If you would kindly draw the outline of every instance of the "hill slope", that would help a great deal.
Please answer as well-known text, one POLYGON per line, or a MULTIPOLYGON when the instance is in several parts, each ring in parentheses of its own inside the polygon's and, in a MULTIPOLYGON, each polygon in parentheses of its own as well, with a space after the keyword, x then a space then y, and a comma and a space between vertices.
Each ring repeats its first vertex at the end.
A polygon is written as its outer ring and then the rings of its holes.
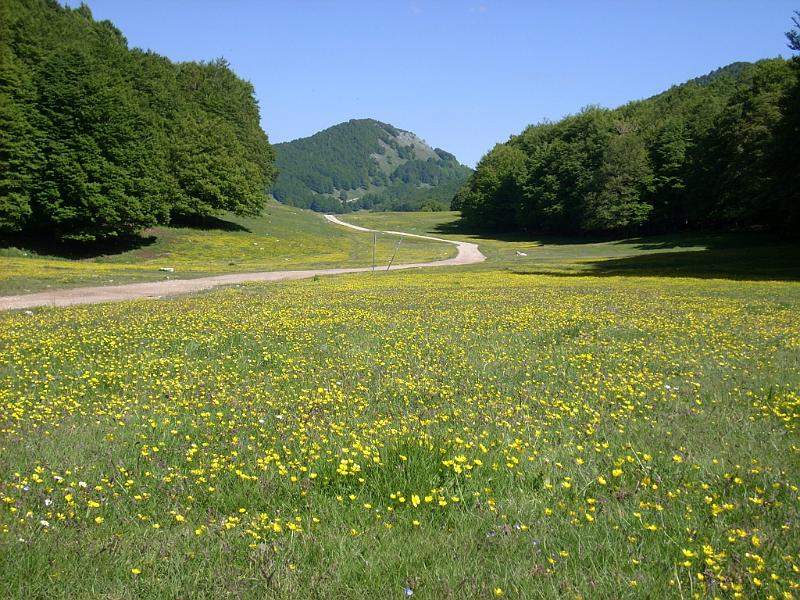
POLYGON ((385 210, 414 210, 446 207, 453 194, 471 173, 470 169, 460 164, 452 154, 431 146, 414 134, 372 119, 358 119, 336 125, 309 137, 275 145, 279 175, 271 191, 277 200, 288 204, 319 211, 344 212, 361 208, 385 210))

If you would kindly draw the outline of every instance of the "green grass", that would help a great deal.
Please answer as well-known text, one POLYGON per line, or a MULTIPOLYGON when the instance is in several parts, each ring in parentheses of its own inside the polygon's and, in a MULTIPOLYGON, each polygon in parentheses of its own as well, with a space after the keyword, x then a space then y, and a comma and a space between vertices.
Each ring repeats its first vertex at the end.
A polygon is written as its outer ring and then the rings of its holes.
MULTIPOLYGON (((194 227, 159 227, 148 230, 138 239, 82 257, 57 255, 51 247, 30 248, 16 241, 0 249, 0 294, 5 295, 84 285, 109 285, 236 272, 367 266, 372 262, 372 235, 330 225, 318 214, 271 202, 260 218, 242 218, 231 215, 194 227), (159 272, 160 267, 174 267, 174 273, 159 272)), ((345 215, 346 222, 381 230, 397 230, 455 240, 476 241, 490 260, 472 269, 481 270, 502 268, 519 274, 615 275, 794 280, 800 279, 800 245, 795 241, 777 240, 757 235, 683 235, 596 241, 539 238, 528 236, 494 236, 466 231, 459 227, 457 212, 402 213, 363 213, 345 215)), ((395 236, 379 235, 376 251, 377 264, 387 264, 397 249, 396 264, 444 259, 454 255, 453 246, 405 238, 398 248, 395 236)))
MULTIPOLYGON (((452 225, 455 213, 348 215, 345 220, 375 228, 477 240, 490 259, 481 265, 249 285, 176 298, 0 313, 0 598, 365 598, 446 598, 584 598, 797 597, 800 589, 800 283, 794 282, 793 245, 751 236, 711 236, 605 241, 505 239, 462 235, 452 225)), ((221 269, 234 248, 246 265, 287 258, 251 245, 276 233, 298 242, 291 259, 307 265, 322 255, 363 261, 364 241, 297 209, 273 207, 264 219, 237 222, 250 231, 165 229, 153 244, 118 255, 64 263, 124 269, 165 252, 191 269, 203 259, 221 269)))
POLYGON ((370 213, 364 212, 345 216, 345 220, 365 227, 405 231, 451 239, 459 239, 477 242, 489 261, 482 267, 491 269, 502 268, 525 274, 594 275, 600 276, 621 275, 778 280, 800 280, 800 240, 784 239, 764 234, 681 234, 605 240, 589 240, 578 238, 551 238, 520 234, 498 235, 471 232, 460 227, 458 212, 401 213, 370 213))
POLYGON ((797 594, 800 557, 798 424, 800 420, 800 285, 788 282, 742 282, 678 278, 522 276, 505 270, 463 269, 349 276, 217 290, 196 296, 0 314, 0 598, 400 598, 409 587, 417 598, 548 598, 764 597, 797 594))
MULTIPOLYGON (((128 241, 128 247, 95 250, 94 255, 80 258, 53 255, 53 251, 74 252, 74 249, 32 248, 8 243, 0 252, 0 293, 4 295, 83 285, 105 285, 172 278, 184 278, 231 272, 285 270, 372 265, 373 236, 330 224, 319 214, 271 202, 260 218, 244 218, 228 215, 199 227, 158 227, 145 231, 141 239, 128 241), (159 267, 173 267, 174 273, 159 272, 159 267)), ((455 255, 455 249, 450 245, 406 238, 397 249, 397 236, 379 235, 375 254, 378 264, 387 264, 396 250, 395 264, 443 259, 455 255)))

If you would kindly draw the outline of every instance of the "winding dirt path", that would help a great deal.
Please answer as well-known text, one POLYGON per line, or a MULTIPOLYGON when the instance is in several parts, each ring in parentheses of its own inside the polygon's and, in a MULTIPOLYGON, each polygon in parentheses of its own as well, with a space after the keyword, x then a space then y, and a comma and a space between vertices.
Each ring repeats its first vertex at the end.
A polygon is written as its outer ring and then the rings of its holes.
MULTIPOLYGON (((0 297, 0 310, 22 309, 43 306, 64 306, 119 301, 141 298, 156 298, 200 291, 218 286, 250 282, 263 282, 302 279, 320 276, 372 271, 371 267, 355 268, 343 268, 239 273, 189 279, 178 279, 111 286, 81 287, 20 295, 0 297)), ((481 262, 486 258, 480 251, 477 244, 393 231, 377 231, 381 233, 432 240, 457 245, 458 252, 454 258, 428 262, 391 265, 390 270, 440 266, 463 265, 481 262)), ((326 219, 334 224, 365 232, 375 231, 346 223, 331 215, 325 215, 326 219)), ((376 270, 387 270, 386 266, 376 266, 376 270)))

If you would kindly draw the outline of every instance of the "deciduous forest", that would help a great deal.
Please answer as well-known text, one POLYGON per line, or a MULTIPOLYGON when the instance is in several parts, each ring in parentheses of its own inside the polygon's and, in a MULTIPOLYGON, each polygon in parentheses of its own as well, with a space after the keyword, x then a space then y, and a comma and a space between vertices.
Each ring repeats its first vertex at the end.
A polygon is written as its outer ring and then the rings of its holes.
POLYGON ((251 84, 238 78, 225 61, 174 63, 154 52, 130 49, 123 34, 109 21, 95 21, 86 5, 76 9, 65 8, 53 0, 11 0, 0 3, 0 165, 0 232, 45 235, 67 241, 92 241, 135 233, 145 227, 168 222, 175 217, 204 217, 223 209, 242 215, 257 214, 266 202, 265 190, 275 177, 274 153, 259 123, 259 111, 251 84))
MULTIPOLYGON (((777 59, 748 63, 736 63, 642 101, 633 102, 613 110, 593 106, 557 122, 543 122, 531 127, 485 154, 467 184, 455 195, 451 208, 462 211, 464 221, 487 229, 557 234, 663 232, 710 229, 747 230, 751 229, 794 230, 800 216, 800 143, 800 60, 777 59)), ((790 34, 790 43, 796 51, 800 46, 790 34)))

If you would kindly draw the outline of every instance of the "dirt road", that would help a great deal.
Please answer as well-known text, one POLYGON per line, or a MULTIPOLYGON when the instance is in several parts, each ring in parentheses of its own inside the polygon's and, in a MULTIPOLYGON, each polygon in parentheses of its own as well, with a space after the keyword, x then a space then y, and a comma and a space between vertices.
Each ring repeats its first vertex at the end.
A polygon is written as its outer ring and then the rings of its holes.
MULTIPOLYGON (((112 286, 87 287, 64 289, 21 295, 0 297, 0 310, 22 309, 40 306, 64 306, 127 300, 141 298, 156 298, 206 290, 217 286, 251 282, 263 282, 302 279, 320 276, 372 271, 371 267, 345 268, 237 273, 191 279, 179 279, 112 286)), ((433 240, 457 245, 458 253, 454 258, 431 262, 391 265, 392 270, 439 266, 463 265, 481 262, 486 258, 480 251, 477 244, 393 231, 386 231, 382 233, 433 240)), ((346 223, 330 214, 324 217, 333 224, 367 232, 372 230, 346 223)), ((386 270, 386 265, 375 269, 386 270)))

